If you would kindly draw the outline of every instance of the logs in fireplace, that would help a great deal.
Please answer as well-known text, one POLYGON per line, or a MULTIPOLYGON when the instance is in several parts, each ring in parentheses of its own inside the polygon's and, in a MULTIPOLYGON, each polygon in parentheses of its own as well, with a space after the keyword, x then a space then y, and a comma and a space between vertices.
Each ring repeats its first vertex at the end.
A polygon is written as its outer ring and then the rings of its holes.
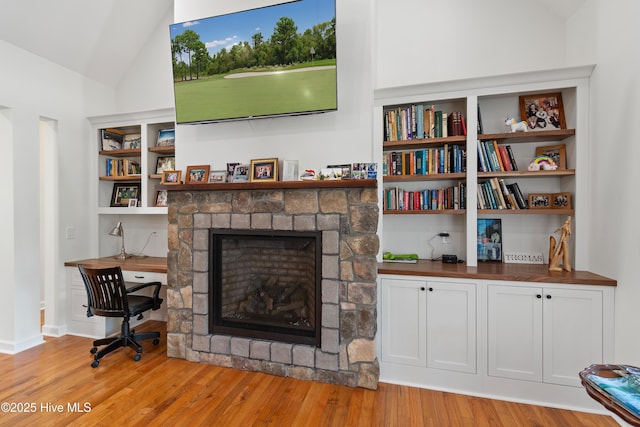
POLYGON ((321 306, 321 272, 322 234, 318 232, 307 232, 260 230, 232 230, 210 229, 210 246, 209 301, 211 312, 209 328, 211 334, 225 334, 320 346, 321 306))

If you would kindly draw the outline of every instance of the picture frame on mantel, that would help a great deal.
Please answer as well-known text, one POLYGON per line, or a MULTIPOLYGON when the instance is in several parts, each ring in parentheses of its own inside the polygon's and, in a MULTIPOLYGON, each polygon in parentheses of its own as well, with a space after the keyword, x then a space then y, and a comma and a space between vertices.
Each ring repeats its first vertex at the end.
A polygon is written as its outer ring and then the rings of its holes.
POLYGON ((181 184, 182 172, 181 170, 162 170, 161 184, 166 185, 174 185, 181 184))
POLYGON ((196 166, 188 166, 185 179, 187 184, 206 184, 209 178, 210 166, 208 165, 200 165, 196 166))
POLYGON ((566 124, 562 96, 560 92, 555 93, 533 94, 523 95, 519 97, 521 117, 521 120, 525 120, 530 131, 566 129, 566 124))
POLYGON ((257 159, 251 160, 250 175, 250 182, 276 182, 278 179, 278 158, 272 158, 270 159, 257 159))

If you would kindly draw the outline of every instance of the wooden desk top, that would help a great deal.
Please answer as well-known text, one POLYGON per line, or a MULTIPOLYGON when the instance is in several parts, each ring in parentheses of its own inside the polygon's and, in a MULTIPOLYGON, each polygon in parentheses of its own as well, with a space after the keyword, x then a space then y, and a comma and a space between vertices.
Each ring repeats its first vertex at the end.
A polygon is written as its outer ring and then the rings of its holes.
POLYGON ((67 267, 77 267, 78 264, 83 264, 92 267, 96 267, 100 268, 120 266, 122 270, 137 271, 150 272, 167 273, 167 257, 147 257, 149 256, 140 257, 136 256, 122 260, 116 259, 113 257, 94 258, 74 261, 69 261, 64 264, 67 267))
POLYGON ((612 286, 617 286, 617 281, 609 278, 585 271, 557 272, 548 270, 548 265, 544 264, 479 263, 478 267, 470 267, 463 263, 459 264, 447 264, 440 261, 418 260, 418 263, 394 263, 384 262, 378 264, 378 274, 384 274, 426 276, 474 279, 532 282, 570 284, 612 286))

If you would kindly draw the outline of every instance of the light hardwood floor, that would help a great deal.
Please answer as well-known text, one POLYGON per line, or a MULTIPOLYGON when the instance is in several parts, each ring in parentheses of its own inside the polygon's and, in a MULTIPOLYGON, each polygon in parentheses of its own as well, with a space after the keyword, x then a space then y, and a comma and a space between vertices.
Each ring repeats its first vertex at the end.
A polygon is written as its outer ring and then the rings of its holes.
POLYGON ((142 361, 132 361, 133 350, 119 350, 105 357, 98 368, 91 369, 90 339, 72 336, 46 339, 46 343, 13 356, 0 354, 0 401, 23 413, 0 411, 0 426, 91 426, 95 425, 152 426, 349 426, 617 426, 611 417, 479 398, 381 383, 376 391, 310 382, 195 363, 166 357, 166 323, 149 320, 139 330, 160 330, 164 334, 160 344, 155 346, 145 341, 142 361))

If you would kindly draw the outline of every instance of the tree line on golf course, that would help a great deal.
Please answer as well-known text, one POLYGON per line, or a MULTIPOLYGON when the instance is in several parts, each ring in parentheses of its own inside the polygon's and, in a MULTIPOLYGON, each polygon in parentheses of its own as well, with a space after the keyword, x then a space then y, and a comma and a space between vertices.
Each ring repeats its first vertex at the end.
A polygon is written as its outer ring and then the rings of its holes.
POLYGON ((178 81, 198 79, 207 76, 228 73, 233 70, 254 69, 258 68, 273 67, 324 60, 336 58, 336 48, 335 19, 317 24, 300 35, 293 19, 282 16, 276 24, 271 37, 265 40, 262 32, 258 32, 251 36, 251 41, 244 41, 234 44, 229 51, 225 47, 211 57, 208 52, 205 44, 201 41, 198 33, 189 29, 173 38, 171 44, 174 80, 178 81))

